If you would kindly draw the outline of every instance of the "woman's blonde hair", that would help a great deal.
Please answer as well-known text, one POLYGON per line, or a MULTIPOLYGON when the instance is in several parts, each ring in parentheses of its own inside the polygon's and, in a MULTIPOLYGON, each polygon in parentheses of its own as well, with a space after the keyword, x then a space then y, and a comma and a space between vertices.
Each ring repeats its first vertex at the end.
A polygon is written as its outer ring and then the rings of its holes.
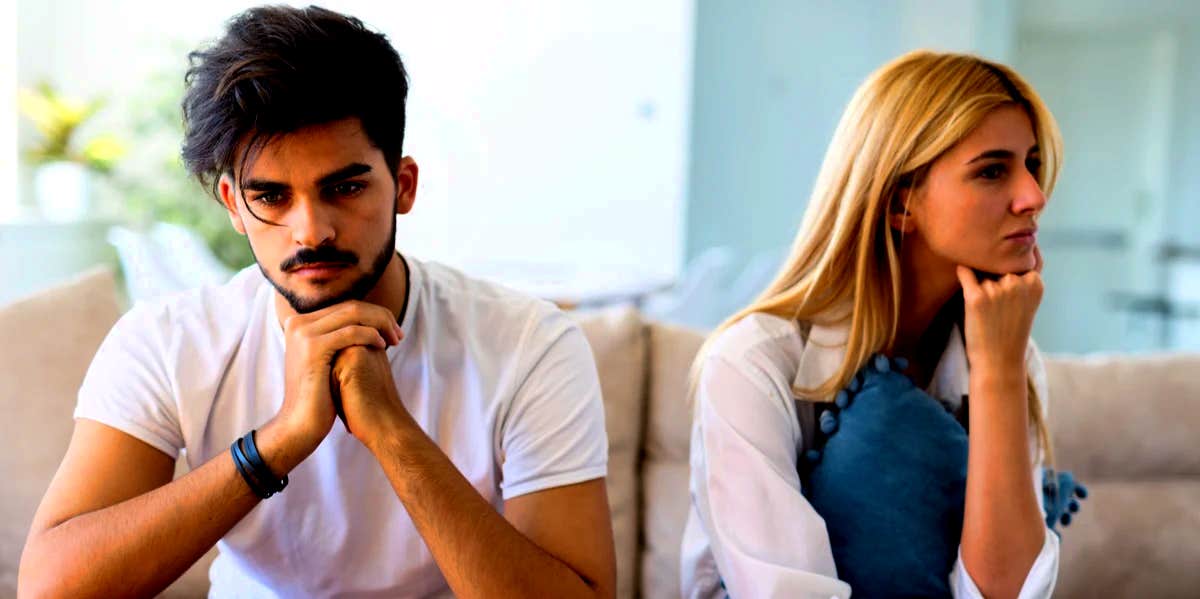
MULTIPOLYGON (((974 130, 993 109, 1014 104, 1025 108, 1031 120, 1042 160, 1036 176, 1042 191, 1049 197, 1061 165, 1061 136, 1051 113, 1030 85, 1009 67, 970 55, 916 51, 901 56, 874 72, 857 90, 841 118, 827 152, 791 253, 776 277, 757 299, 722 323, 708 338, 692 372, 695 381, 707 347, 721 332, 750 314, 765 313, 802 323, 849 324, 845 358, 834 376, 816 387, 793 389, 798 397, 827 402, 876 352, 890 352, 896 340, 902 283, 899 256, 900 238, 892 234, 888 217, 903 187, 919 187, 931 164, 974 130)), ((1044 456, 1050 460, 1050 441, 1032 378, 1027 374, 1029 416, 1044 456)))

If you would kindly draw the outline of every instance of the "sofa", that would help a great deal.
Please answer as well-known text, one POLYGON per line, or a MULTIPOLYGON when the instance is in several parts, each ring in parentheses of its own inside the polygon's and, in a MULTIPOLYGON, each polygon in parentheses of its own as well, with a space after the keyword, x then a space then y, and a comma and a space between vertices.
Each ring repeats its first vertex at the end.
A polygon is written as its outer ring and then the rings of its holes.
MULTIPOLYGON (((1050 389, 1050 421, 1059 467, 1074 470, 1092 492, 1063 538, 1057 597, 1197 597, 1200 581, 1200 355, 1160 354, 1156 355, 1046 356, 1050 389)), ((704 338, 699 332, 648 322, 632 309, 613 309, 576 315, 592 346, 603 388, 610 445, 608 486, 618 558, 619 597, 678 597, 678 550, 689 501, 687 484, 690 419, 684 396, 689 365, 704 338)), ((32 515, 65 450, 71 431, 75 393, 94 352, 121 312, 113 273, 97 270, 0 309, 0 437, 3 441, 0 464, 5 480, 0 505, 0 596, 14 595, 18 561, 32 515)), ((209 555, 162 594, 166 597, 200 597, 206 594, 209 555)))

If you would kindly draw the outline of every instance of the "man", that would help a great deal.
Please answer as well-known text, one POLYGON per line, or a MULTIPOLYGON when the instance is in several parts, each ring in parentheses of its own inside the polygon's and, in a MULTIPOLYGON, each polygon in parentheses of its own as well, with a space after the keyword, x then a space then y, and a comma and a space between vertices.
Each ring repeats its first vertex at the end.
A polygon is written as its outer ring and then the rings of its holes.
POLYGON ((210 572, 214 596, 611 596, 615 583, 613 546, 604 482, 607 451, 599 386, 592 357, 581 331, 551 306, 395 252, 396 217, 412 210, 418 178, 417 164, 401 154, 407 78, 399 57, 387 41, 357 20, 319 8, 261 7, 240 14, 214 46, 195 53, 186 78, 184 163, 220 198, 235 228, 249 239, 258 267, 245 269, 222 287, 190 292, 129 311, 104 341, 80 389, 73 440, 34 520, 20 568, 20 593, 29 596, 148 596, 160 592, 217 542, 220 553, 210 572), (183 450, 192 472, 172 482, 173 463, 183 450))

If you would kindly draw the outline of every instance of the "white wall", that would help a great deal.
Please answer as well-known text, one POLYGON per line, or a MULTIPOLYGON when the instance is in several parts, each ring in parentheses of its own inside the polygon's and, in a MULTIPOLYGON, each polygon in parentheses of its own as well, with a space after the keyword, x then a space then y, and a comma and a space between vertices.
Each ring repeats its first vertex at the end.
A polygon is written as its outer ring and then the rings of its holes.
MULTIPOLYGON (((1170 216, 1166 235, 1173 243, 1190 247, 1194 257, 1189 261, 1179 261, 1168 266, 1167 281, 1169 297, 1196 307, 1200 313, 1200 112, 1196 109, 1200 104, 1200 15, 1179 30, 1179 43, 1178 54, 1181 58, 1176 77, 1169 172, 1168 212, 1170 216)), ((1180 321, 1171 341, 1174 348, 1200 351, 1200 316, 1180 321)))
MULTIPOLYGON (((422 166, 422 182, 414 214, 401 219, 399 246, 417 254, 456 263, 487 260, 552 263, 578 267, 602 264, 659 273, 675 273, 681 260, 683 195, 691 92, 692 1, 684 0, 563 3, 552 0, 520 0, 505 2, 373 2, 345 0, 323 4, 354 15, 387 34, 402 55, 411 75, 407 152, 422 166)), ((182 65, 186 49, 220 34, 223 20, 254 3, 219 0, 185 4, 145 0, 103 3, 80 0, 21 1, 19 79, 25 85, 47 76, 71 94, 112 94, 114 113, 150 70, 163 65, 182 65)), ((111 115, 92 129, 121 124, 111 115)))
POLYGON ((17 200, 19 189, 17 182, 17 160, 16 127, 17 123, 16 106, 17 61, 16 57, 17 43, 17 14, 15 2, 3 1, 0 5, 0 222, 15 218, 18 209, 17 200))
POLYGON ((1163 261, 1158 256, 1165 243, 1187 246, 1200 255, 1200 118, 1194 108, 1200 104, 1200 3, 1177 0, 1151 0, 1135 3, 1112 0, 1024 0, 1020 8, 1020 40, 1017 64, 1039 87, 1062 125, 1066 146, 1064 175, 1043 223, 1049 233, 1057 229, 1118 234, 1125 243, 1107 247, 1094 243, 1054 244, 1054 234, 1044 236, 1048 289, 1035 331, 1044 348, 1053 351, 1099 351, 1173 348, 1200 349, 1200 260, 1163 261), (1114 293, 1164 299, 1197 314, 1190 318, 1167 318, 1119 307, 1114 293))
POLYGON ((865 77, 881 65, 907 51, 920 48, 972 52, 1003 61, 1009 60, 1015 38, 1016 14, 1010 0, 903 0, 899 2, 791 0, 698 0, 697 30, 687 234, 688 257, 694 257, 712 246, 729 246, 739 253, 741 261, 792 243, 831 135, 851 95, 865 77))
POLYGON ((1016 67, 1029 79, 1055 115, 1064 137, 1064 164, 1058 184, 1041 221, 1041 243, 1046 262, 1047 291, 1034 332, 1046 351, 1080 351, 1149 349, 1162 344, 1163 330, 1155 317, 1129 309, 1127 302, 1135 296, 1145 298, 1162 292, 1162 267, 1155 258, 1166 230, 1166 163, 1175 50, 1174 37, 1156 31, 1098 32, 1029 31, 1022 34, 1016 67))
POLYGON ((899 25, 900 35, 900 47, 904 49, 927 48, 956 51, 970 51, 996 60, 1007 61, 1011 55, 1016 36, 1016 22, 1017 16, 1014 4, 1009 0, 904 0, 898 4, 901 8, 899 25))

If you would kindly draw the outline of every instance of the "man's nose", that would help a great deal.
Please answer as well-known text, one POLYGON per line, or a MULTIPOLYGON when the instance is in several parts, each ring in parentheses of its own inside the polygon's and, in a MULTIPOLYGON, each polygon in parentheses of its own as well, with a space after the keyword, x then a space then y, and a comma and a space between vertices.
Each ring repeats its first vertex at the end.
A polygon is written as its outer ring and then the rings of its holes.
POLYGON ((295 201, 288 219, 287 225, 291 231, 294 242, 298 245, 306 247, 317 247, 334 239, 335 235, 335 229, 332 223, 332 215, 328 213, 327 207, 318 199, 299 197, 295 201))

